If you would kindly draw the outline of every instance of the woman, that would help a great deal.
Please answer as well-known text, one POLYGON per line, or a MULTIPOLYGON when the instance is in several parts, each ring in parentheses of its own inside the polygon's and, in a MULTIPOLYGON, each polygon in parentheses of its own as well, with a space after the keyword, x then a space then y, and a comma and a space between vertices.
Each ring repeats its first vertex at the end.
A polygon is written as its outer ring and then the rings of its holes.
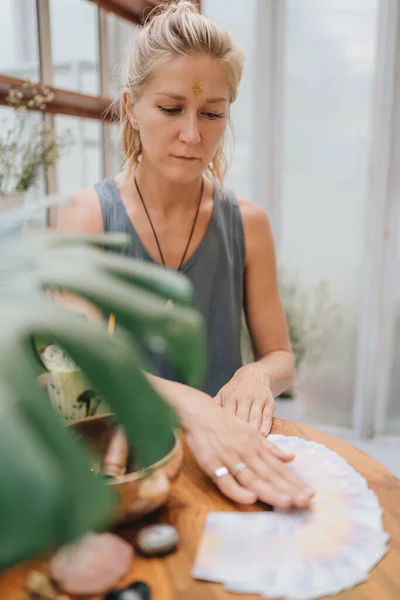
POLYGON ((307 506, 313 493, 283 463, 291 459, 263 438, 270 430, 274 408, 274 397, 289 386, 293 378, 293 362, 284 313, 278 293, 273 241, 267 217, 258 205, 222 189, 226 161, 223 152, 224 135, 230 120, 230 106, 236 97, 244 62, 243 51, 224 30, 200 14, 190 1, 167 4, 156 11, 137 35, 132 50, 120 100, 123 150, 127 161, 123 172, 74 195, 72 205, 63 209, 59 223, 59 230, 92 233, 125 231, 137 240, 131 256, 182 271, 193 282, 196 305, 205 318, 209 348, 208 370, 203 392, 173 381, 167 365, 158 363, 160 377, 148 375, 155 387, 178 412, 190 446, 200 466, 217 484, 223 493, 237 502, 251 503, 259 499, 277 506, 307 506), (242 366, 240 355, 241 313, 244 304, 256 358, 252 364, 242 366))

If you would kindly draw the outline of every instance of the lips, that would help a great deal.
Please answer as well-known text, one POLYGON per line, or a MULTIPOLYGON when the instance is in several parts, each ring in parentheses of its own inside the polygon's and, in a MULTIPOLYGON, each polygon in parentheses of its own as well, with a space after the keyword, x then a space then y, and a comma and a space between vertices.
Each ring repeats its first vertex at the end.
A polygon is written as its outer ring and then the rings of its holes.
POLYGON ((181 156, 177 156, 173 155, 174 158, 185 160, 191 161, 196 160, 200 160, 200 158, 198 157, 191 157, 181 156))

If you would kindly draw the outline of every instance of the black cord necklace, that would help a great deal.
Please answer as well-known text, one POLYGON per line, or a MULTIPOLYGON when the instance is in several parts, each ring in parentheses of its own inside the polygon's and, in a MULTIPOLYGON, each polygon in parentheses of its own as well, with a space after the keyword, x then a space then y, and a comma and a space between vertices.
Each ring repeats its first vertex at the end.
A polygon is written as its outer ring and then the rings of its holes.
MULTIPOLYGON (((177 270, 180 270, 184 262, 195 228, 199 213, 200 206, 202 198, 204 186, 204 180, 202 176, 201 188, 199 197, 195 216, 192 227, 186 247, 177 270)), ((164 268, 166 265, 165 261, 158 238, 150 216, 145 203, 137 182, 135 175, 134 180, 137 192, 141 201, 145 211, 156 241, 160 256, 164 268)))

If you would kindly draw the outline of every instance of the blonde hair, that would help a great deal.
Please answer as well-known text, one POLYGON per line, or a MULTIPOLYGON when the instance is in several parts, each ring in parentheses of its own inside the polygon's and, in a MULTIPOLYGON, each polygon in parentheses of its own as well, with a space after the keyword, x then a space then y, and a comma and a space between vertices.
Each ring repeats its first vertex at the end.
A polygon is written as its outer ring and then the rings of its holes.
MULTIPOLYGON (((123 151, 128 169, 136 169, 142 150, 140 135, 130 124, 122 95, 127 92, 134 98, 139 98, 155 71, 177 56, 185 56, 206 55, 218 61, 224 70, 229 88, 229 104, 233 103, 236 99, 244 65, 245 53, 241 46, 234 42, 229 33, 210 19, 199 13, 196 5, 191 0, 181 0, 157 6, 148 16, 143 26, 138 32, 134 40, 130 57, 123 76, 123 89, 117 105, 121 129, 121 138, 123 151)), ((219 144, 215 155, 205 171, 221 186, 229 163, 224 152, 225 135, 219 144)), ((229 116, 229 125, 232 131, 232 124, 229 116)))

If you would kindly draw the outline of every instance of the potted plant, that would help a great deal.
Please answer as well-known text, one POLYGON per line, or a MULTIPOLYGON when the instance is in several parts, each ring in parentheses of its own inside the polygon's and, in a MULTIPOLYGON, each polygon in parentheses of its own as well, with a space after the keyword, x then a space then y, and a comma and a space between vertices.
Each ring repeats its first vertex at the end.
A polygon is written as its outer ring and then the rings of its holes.
POLYGON ((56 164, 62 150, 68 147, 72 142, 72 134, 68 129, 61 136, 55 136, 44 122, 34 125, 33 126, 29 118, 29 109, 44 111, 47 105, 53 101, 54 95, 47 87, 40 85, 34 85, 28 81, 20 88, 11 88, 6 100, 7 104, 14 109, 13 118, 3 120, 0 130, 0 212, 6 212, 23 203, 24 193, 37 183, 40 175, 56 164))

